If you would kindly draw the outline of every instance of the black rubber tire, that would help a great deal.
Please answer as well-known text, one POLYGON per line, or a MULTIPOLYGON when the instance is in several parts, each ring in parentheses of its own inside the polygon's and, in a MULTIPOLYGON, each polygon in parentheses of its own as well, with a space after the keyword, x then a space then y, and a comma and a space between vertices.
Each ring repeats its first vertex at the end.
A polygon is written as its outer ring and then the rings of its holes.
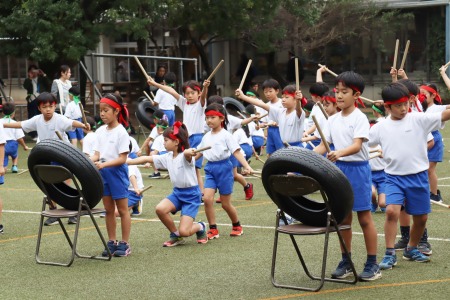
POLYGON ((233 98, 229 97, 225 97, 223 98, 224 102, 224 106, 228 113, 232 115, 240 117, 238 113, 237 115, 237 111, 242 112, 246 111, 245 110, 245 108, 243 104, 239 101, 233 98))
MULTIPOLYGON (((49 165, 53 162, 63 166, 73 173, 80 185, 87 202, 90 208, 94 208, 100 201, 103 195, 103 180, 98 170, 91 160, 80 150, 65 142, 54 139, 49 139, 40 142, 34 146, 29 155, 28 160, 28 168, 31 175, 36 184, 41 188, 36 180, 37 176, 33 169, 35 165, 49 165)), ((79 198, 78 193, 76 189, 63 183, 57 184, 46 184, 49 198, 61 206, 67 209, 74 210, 78 210, 79 198)))
POLYGON ((338 167, 322 156, 310 150, 297 147, 287 147, 279 150, 272 154, 264 165, 262 172, 262 180, 265 190, 277 206, 283 211, 304 224, 314 226, 326 226, 327 212, 325 204, 308 198, 303 196, 293 197, 282 196, 274 191, 270 188, 269 179, 271 175, 286 175, 287 172, 297 172, 315 179, 322 187, 328 198, 331 210, 338 224, 352 211, 353 203, 353 190, 348 180, 338 167))
POLYGON ((140 101, 137 107, 136 114, 136 116, 140 123, 145 127, 150 130, 155 126, 152 116, 156 109, 158 109, 151 105, 151 102, 146 100, 144 101, 140 101))

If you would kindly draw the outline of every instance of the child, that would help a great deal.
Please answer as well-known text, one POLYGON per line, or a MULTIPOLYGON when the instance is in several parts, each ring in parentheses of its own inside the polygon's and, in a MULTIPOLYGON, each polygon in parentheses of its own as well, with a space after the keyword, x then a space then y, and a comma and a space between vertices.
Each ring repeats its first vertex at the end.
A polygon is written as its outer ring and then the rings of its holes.
MULTIPOLYGON (((334 143, 335 149, 326 155, 329 160, 336 163, 337 167, 344 173, 349 180, 353 188, 354 200, 353 210, 357 212, 358 220, 363 232, 367 254, 367 259, 363 272, 358 275, 359 280, 365 281, 374 280, 382 277, 376 258, 377 250, 377 232, 371 214, 371 176, 367 143, 369 135, 369 123, 367 117, 355 105, 364 89, 364 79, 358 74, 350 71, 339 74, 335 82, 336 86, 335 93, 338 107, 341 111, 328 119, 328 126, 325 130, 326 141, 321 141, 320 145, 313 150, 323 155, 326 151, 324 142, 334 143)), ((350 258, 342 250, 341 244, 342 259, 335 271, 331 274, 332 278, 344 278, 351 275, 350 258)), ((341 234, 347 247, 351 253, 352 230, 347 230, 341 234)), ((351 211, 341 224, 352 225, 352 213, 351 211)))
POLYGON ((272 106, 263 102, 244 95, 240 89, 236 90, 236 96, 241 99, 251 104, 261 107, 269 112, 269 118, 274 121, 279 125, 279 129, 281 140, 288 143, 292 146, 297 146, 302 147, 301 141, 301 135, 303 131, 304 125, 303 126, 305 116, 301 107, 301 100, 303 97, 300 91, 295 91, 295 85, 288 85, 283 89, 282 96, 282 100, 283 108, 279 108, 275 106, 272 106))
MULTIPOLYGON (((155 96, 154 101, 167 117, 168 119, 169 126, 172 126, 175 121, 175 104, 177 103, 177 99, 172 95, 161 89, 158 89, 155 96)), ((175 87, 176 77, 175 73, 169 71, 164 77, 164 85, 169 86, 173 88, 175 87)))
POLYGON ((94 152, 94 147, 96 140, 96 136, 94 130, 96 125, 95 120, 95 119, 87 115, 86 119, 88 123, 90 126, 90 130, 86 130, 86 134, 83 140, 84 140, 82 146, 82 150, 86 155, 90 156, 94 155, 95 151, 94 152))
MULTIPOLYGON (((137 166, 133 165, 128 166, 128 172, 130 184, 128 188, 128 208, 131 209, 131 216, 138 216, 142 214, 143 204, 143 196, 141 192, 144 187, 142 176, 137 166)), ((134 158, 138 158, 135 155, 134 158)))
MULTIPOLYGON (((165 147, 164 144, 164 138, 163 134, 164 130, 168 128, 168 121, 161 119, 156 126, 158 134, 158 136, 157 136, 152 144, 150 155, 159 155, 163 154, 167 152, 165 147)), ((161 175, 157 168, 152 164, 153 169, 154 171, 153 175, 149 175, 149 178, 156 179, 162 178, 161 177, 161 175)))
MULTIPOLYGON (((256 122, 252 122, 248 123, 249 133, 250 134, 253 145, 254 150, 257 155, 261 155, 261 151, 263 146, 265 142, 265 138, 264 131, 260 126, 260 121, 254 121, 256 122)), ((246 114, 250 117, 254 116, 259 117, 261 116, 259 112, 256 111, 256 107, 254 105, 250 104, 246 106, 245 110, 246 114)))
MULTIPOLYGON (((379 206, 381 212, 385 212, 386 205, 385 202, 385 174, 384 169, 386 164, 383 157, 376 157, 369 160, 370 168, 371 166, 372 184, 372 203, 371 212, 374 213, 376 212, 379 206)), ((369 147, 369 151, 375 153, 382 150, 380 146, 376 145, 375 147, 369 147)), ((378 106, 373 105, 372 108, 376 117, 379 113, 381 115, 382 110, 377 107, 378 106)), ((377 120, 371 120, 370 123, 371 127, 377 123, 377 120)), ((384 113, 384 107, 383 110, 384 113)))
MULTIPOLYGON (((4 160, 5 147, 6 141, 3 125, 0 122, 0 161, 4 160)), ((1 197, 0 198, 0 234, 4 233, 4 228, 2 224, 2 213, 3 205, 1 197)), ((3 185, 4 183, 5 168, 0 163, 0 185, 3 185)))
MULTIPOLYGON (((82 113, 80 109, 79 102, 80 104, 80 97, 79 99, 80 93, 79 86, 73 86, 68 90, 70 102, 67 105, 64 114, 66 117, 73 120, 82 121, 82 113)), ((67 133, 72 144, 77 148, 77 142, 78 140, 82 146, 83 142, 84 134, 82 128, 77 128, 72 131, 68 131, 67 133)))
MULTIPOLYGON (((25 151, 29 149, 24 141, 24 133, 22 129, 16 129, 6 128, 4 130, 6 141, 4 158, 4 162, 3 166, 6 168, 8 166, 9 158, 10 156, 12 160, 12 167, 11 169, 12 173, 18 173, 18 166, 17 168, 18 161, 18 144, 20 143, 25 151)), ((12 102, 6 102, 3 106, 3 111, 4 117, 0 121, 2 123, 15 123, 14 117, 15 115, 15 104, 12 102)))
MULTIPOLYGON (((105 125, 96 130, 97 142, 94 148, 95 154, 90 157, 100 171, 104 184, 104 189, 103 202, 106 212, 106 226, 109 240, 107 245, 112 255, 120 257, 131 255, 131 248, 129 243, 129 239, 131 228, 131 220, 128 208, 128 189, 129 185, 128 170, 126 163, 130 143, 128 134, 125 128, 128 126, 127 115, 126 109, 122 103, 122 97, 112 94, 108 94, 100 100, 100 116, 105 125), (119 243, 116 239, 116 221, 115 212, 116 206, 121 219, 122 239, 119 243)), ((105 249, 101 255, 108 256, 108 251, 105 249)))
POLYGON ((163 155, 155 156, 144 156, 127 162, 130 164, 153 163, 159 168, 164 168, 168 170, 173 186, 173 192, 159 203, 156 207, 156 212, 159 218, 170 232, 170 239, 163 243, 163 247, 172 247, 186 243, 183 237, 187 237, 196 233, 198 243, 204 244, 208 242, 205 223, 202 222, 194 223, 195 217, 197 216, 199 207, 201 203, 201 192, 198 185, 194 158, 195 154, 194 149, 189 149, 188 133, 185 125, 180 122, 175 122, 173 128, 168 128, 163 132, 165 148, 170 152, 163 155), (174 214, 181 210, 181 218, 178 230, 170 214, 174 214))
POLYGON ((152 116, 153 122, 155 125, 152 129, 148 137, 144 142, 142 147, 141 147, 146 154, 149 155, 151 150, 151 147, 155 139, 159 136, 158 129, 156 125, 162 119, 167 121, 168 123, 168 119, 167 117, 162 110, 158 109, 153 112, 152 116))
MULTIPOLYGON (((315 116, 320 126, 326 122, 326 118, 323 113, 320 109, 317 103, 322 102, 322 97, 329 91, 329 87, 325 83, 320 81, 312 84, 309 90, 312 99, 314 103, 315 103, 311 112, 309 122, 309 126, 307 130, 303 134, 303 138, 307 138, 311 135, 316 136, 311 141, 313 145, 307 144, 306 148, 311 150, 315 147, 319 145, 321 141, 320 136, 312 119, 312 116, 315 116)), ((322 69, 319 69, 318 71, 318 72, 322 69)))
POLYGON ((426 146, 428 133, 439 129, 443 122, 450 119, 450 110, 446 110, 440 113, 430 113, 426 114, 416 113, 407 113, 409 109, 409 91, 405 86, 399 83, 391 83, 382 90, 382 96, 386 108, 390 110, 390 116, 384 121, 373 126, 370 132, 370 145, 381 145, 387 164, 385 169, 386 175, 386 216, 385 227, 386 253, 380 265, 381 269, 390 269, 397 264, 397 260, 394 247, 397 223, 402 205, 407 213, 413 216, 413 224, 408 245, 403 252, 403 259, 419 262, 429 262, 430 258, 419 251, 417 247, 426 225, 428 214, 431 210, 429 198, 429 188, 427 170, 429 166, 426 146))
POLYGON ((235 156, 239 162, 243 165, 247 172, 253 172, 252 168, 250 167, 240 151, 240 147, 233 138, 231 134, 226 130, 227 124, 226 110, 221 104, 213 103, 207 107, 205 112, 207 125, 212 129, 205 134, 199 147, 211 146, 212 148, 196 155, 199 157, 203 155, 208 161, 205 167, 205 178, 204 201, 205 210, 210 229, 207 234, 209 240, 219 237, 213 204, 213 197, 217 188, 219 191, 222 207, 227 213, 232 222, 232 230, 229 236, 241 236, 243 232, 235 207, 231 203, 231 195, 233 188, 234 179, 232 170, 233 166, 229 158, 231 154, 235 156))

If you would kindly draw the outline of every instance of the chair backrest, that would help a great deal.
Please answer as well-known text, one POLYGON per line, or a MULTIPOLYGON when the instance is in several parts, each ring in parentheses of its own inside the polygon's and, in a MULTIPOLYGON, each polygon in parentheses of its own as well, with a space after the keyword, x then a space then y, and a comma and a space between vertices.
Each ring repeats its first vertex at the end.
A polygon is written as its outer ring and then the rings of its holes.
POLYGON ((314 179, 310 177, 305 176, 289 175, 272 175, 269 180, 270 180, 270 184, 274 191, 282 195, 287 196, 302 196, 310 194, 317 191, 321 189, 320 184, 314 179))
POLYGON ((35 165, 33 169, 34 169, 35 173, 37 176, 37 180, 40 186, 44 193, 48 196, 46 185, 53 185, 58 186, 65 185, 64 181, 71 179, 75 186, 78 192, 79 196, 84 198, 80 187, 77 180, 69 170, 63 166, 59 165, 35 165))

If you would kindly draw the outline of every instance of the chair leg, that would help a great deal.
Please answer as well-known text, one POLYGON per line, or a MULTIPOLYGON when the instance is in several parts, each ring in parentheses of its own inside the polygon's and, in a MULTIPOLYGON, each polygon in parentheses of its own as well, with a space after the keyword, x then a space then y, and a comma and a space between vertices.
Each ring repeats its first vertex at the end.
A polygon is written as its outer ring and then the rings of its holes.
MULTIPOLYGON (((89 209, 89 214, 88 214, 92 222, 93 223, 100 238, 104 247, 104 249, 108 249, 106 240, 105 240, 97 223, 95 220, 94 216, 91 214, 89 208, 88 211, 89 209)), ((76 253, 77 257, 81 258, 94 259, 101 260, 105 260, 110 261, 112 258, 111 252, 107 257, 100 256, 102 255, 83 255, 77 252, 76 250, 76 253)), ((79 224, 81 218, 79 218, 78 221, 79 224)))

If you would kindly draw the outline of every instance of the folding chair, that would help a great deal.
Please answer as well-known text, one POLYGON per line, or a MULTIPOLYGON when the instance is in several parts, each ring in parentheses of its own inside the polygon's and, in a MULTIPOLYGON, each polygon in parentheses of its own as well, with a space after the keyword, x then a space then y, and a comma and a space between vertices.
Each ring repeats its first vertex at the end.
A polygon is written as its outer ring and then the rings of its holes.
POLYGON ((137 142, 139 143, 141 133, 143 134, 145 139, 149 136, 151 132, 148 132, 148 135, 147 132, 143 129, 145 128, 141 123, 138 118, 136 112, 135 113, 135 117, 138 124, 138 135, 137 142))
POLYGON ((35 165, 33 169, 34 169, 37 179, 37 183, 45 195, 43 199, 41 215, 37 243, 35 257, 38 264, 43 264, 69 267, 73 262, 75 257, 104 260, 110 261, 112 256, 108 248, 105 240, 95 220, 94 215, 100 213, 104 212, 104 209, 90 209, 86 201, 78 182, 70 171, 64 167, 59 165, 35 165), (42 261, 39 256, 44 220, 45 217, 53 217, 58 218, 58 222, 72 250, 71 258, 68 263, 64 263, 47 261, 42 261), (82 215, 88 215, 93 223, 102 242, 104 247, 108 253, 108 257, 103 257, 100 255, 92 256, 79 254, 77 250, 77 246, 80 223, 82 215), (79 194, 79 201, 78 210, 57 209, 50 198, 48 196, 47 187, 51 185, 64 182, 69 179, 72 180, 79 194), (77 217, 73 241, 71 240, 65 227, 60 218, 69 218, 71 217, 77 217), (49 205, 50 209, 46 210, 46 205, 49 205))
POLYGON ((353 284, 357 283, 357 274, 352 261, 350 260, 352 271, 354 276, 354 280, 348 280, 328 278, 325 276, 328 251, 329 233, 336 232, 343 247, 346 254, 348 254, 348 250, 342 238, 341 231, 350 229, 350 225, 337 225, 329 205, 327 197, 320 185, 315 179, 305 176, 272 175, 269 179, 269 183, 273 192, 270 197, 278 197, 277 201, 283 201, 283 196, 304 196, 319 190, 328 211, 327 214, 326 227, 311 226, 302 224, 279 225, 280 219, 287 223, 284 213, 280 210, 277 211, 276 218, 276 225, 272 261, 271 276, 272 284, 276 287, 318 292, 323 286, 325 281, 353 284), (306 287, 281 284, 276 281, 275 276, 278 241, 279 234, 288 234, 291 240, 306 275, 313 280, 320 280, 320 285, 316 288, 306 287), (311 274, 303 257, 300 249, 296 241, 295 236, 319 235, 320 234, 325 234, 322 260, 322 264, 320 277, 311 274))

